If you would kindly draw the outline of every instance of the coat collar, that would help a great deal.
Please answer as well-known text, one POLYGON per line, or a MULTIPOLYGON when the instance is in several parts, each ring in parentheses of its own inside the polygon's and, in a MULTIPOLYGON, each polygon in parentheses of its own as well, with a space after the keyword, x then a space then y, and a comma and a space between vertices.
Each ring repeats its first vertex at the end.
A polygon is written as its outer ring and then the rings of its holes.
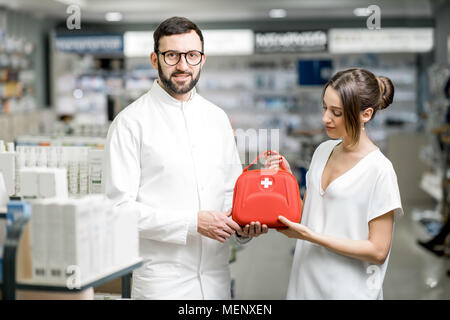
POLYGON ((150 90, 151 94, 155 96, 159 99, 163 101, 165 103, 172 106, 179 107, 186 106, 190 104, 194 99, 196 95, 196 88, 194 87, 191 91, 191 95, 188 101, 183 101, 183 102, 176 99, 171 96, 167 91, 162 88, 158 82, 157 78, 153 83, 152 87, 150 90))

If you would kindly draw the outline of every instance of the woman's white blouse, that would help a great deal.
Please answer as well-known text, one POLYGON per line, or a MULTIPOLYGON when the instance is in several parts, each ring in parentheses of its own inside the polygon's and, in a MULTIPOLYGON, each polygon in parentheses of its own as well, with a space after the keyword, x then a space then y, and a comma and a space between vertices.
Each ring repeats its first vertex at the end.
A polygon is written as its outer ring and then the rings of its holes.
MULTIPOLYGON (((352 168, 331 182, 325 191, 321 186, 321 177, 327 161, 334 147, 338 144, 341 140, 330 140, 321 144, 314 153, 311 164, 306 176, 307 195, 305 200, 302 219, 301 223, 316 232, 336 237, 357 240, 367 240, 369 235, 369 221, 377 217, 394 210, 395 216, 403 214, 396 174, 391 163, 378 148, 363 158, 352 168)), ((307 241, 298 240, 296 246, 287 295, 288 299, 383 299, 382 285, 385 275, 390 253, 382 265, 373 265, 367 262, 342 255, 307 241)))

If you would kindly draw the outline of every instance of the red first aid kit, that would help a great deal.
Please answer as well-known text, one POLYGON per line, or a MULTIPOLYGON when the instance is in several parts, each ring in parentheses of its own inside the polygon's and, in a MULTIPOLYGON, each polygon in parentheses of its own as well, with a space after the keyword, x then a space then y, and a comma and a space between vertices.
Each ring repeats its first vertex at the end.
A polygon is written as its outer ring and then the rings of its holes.
MULTIPOLYGON (((301 201, 298 184, 294 175, 287 171, 283 162, 281 165, 281 170, 266 169, 252 170, 248 170, 261 156, 270 152, 266 151, 261 154, 248 166, 243 171, 237 180, 234 189, 232 213, 233 220, 242 226, 258 221, 262 224, 266 224, 270 228, 283 228, 287 227, 278 220, 278 216, 282 215, 291 221, 299 223, 301 219, 301 201)), ((273 154, 279 154, 273 151, 270 151, 273 154)))

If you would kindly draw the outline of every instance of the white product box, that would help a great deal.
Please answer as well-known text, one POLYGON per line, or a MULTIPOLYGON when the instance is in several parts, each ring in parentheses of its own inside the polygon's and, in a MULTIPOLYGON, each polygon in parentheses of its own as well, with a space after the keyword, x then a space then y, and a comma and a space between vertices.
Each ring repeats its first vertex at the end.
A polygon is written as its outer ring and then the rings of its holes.
POLYGON ((8 194, 2 172, 0 172, 0 210, 4 212, 6 212, 6 209, 7 203, 9 200, 8 194))
POLYGON ((1 152, 0 155, 0 171, 3 175, 4 180, 6 187, 8 197, 14 195, 15 191, 15 152, 1 152))
POLYGON ((64 243, 65 238, 63 226, 64 228, 64 216, 63 214, 64 204, 61 200, 51 199, 49 203, 45 206, 47 217, 47 231, 45 235, 46 236, 47 266, 48 279, 52 282, 59 283, 63 283, 65 279, 64 243))
POLYGON ((110 267, 120 264, 121 258, 121 251, 122 251, 120 247, 122 244, 120 240, 117 235, 118 235, 120 231, 125 232, 120 226, 120 211, 116 208, 112 208, 107 212, 108 226, 108 237, 107 237, 109 253, 110 256, 107 258, 111 261, 110 267))
POLYGON ((89 193, 93 194, 102 193, 102 173, 103 167, 104 149, 90 149, 88 159, 89 157, 89 193))
MULTIPOLYGON (((91 277, 91 246, 90 209, 89 207, 90 203, 82 199, 68 199, 62 207, 64 214, 64 243, 65 262, 66 270, 68 268, 72 270, 77 269, 79 272, 78 276, 80 283, 91 277)), ((68 276, 66 272, 66 277, 68 276)))
POLYGON ((139 256, 138 245, 138 212, 122 207, 113 207, 111 201, 104 195, 90 195, 76 199, 48 199, 32 201, 32 211, 31 225, 33 278, 51 284, 56 284, 74 287, 94 278, 99 277, 136 260, 139 256))
POLYGON ((68 198, 67 170, 63 168, 45 168, 40 170, 39 177, 39 196, 43 198, 48 198, 52 197, 61 198, 68 198))
POLYGON ((116 216, 110 206, 105 213, 105 257, 104 255, 106 269, 111 268, 115 265, 114 256, 114 235, 116 216))
POLYGON ((90 203, 90 226, 92 231, 91 236, 91 251, 92 255, 91 264, 91 269, 94 274, 98 274, 108 269, 108 266, 105 261, 106 259, 106 211, 111 205, 107 198, 103 195, 90 195, 84 198, 86 201, 90 203))
POLYGON ((37 197, 39 194, 39 173, 37 169, 38 168, 24 168, 19 171, 20 178, 20 185, 21 195, 25 197, 37 197))
POLYGON ((111 216, 113 219, 113 257, 114 265, 122 265, 134 260, 139 256, 138 249, 138 214, 133 210, 118 206, 111 209, 111 216))
POLYGON ((46 204, 51 200, 45 199, 40 200, 35 200, 31 201, 32 208, 32 212, 30 220, 31 253, 32 257, 32 277, 36 280, 45 281, 49 279, 47 264, 47 255, 46 234, 48 233, 47 220, 47 209, 46 204))
POLYGON ((80 148, 78 152, 79 166, 78 165, 79 171, 79 193, 83 195, 84 195, 88 194, 89 186, 89 170, 88 155, 89 149, 87 148, 80 148))

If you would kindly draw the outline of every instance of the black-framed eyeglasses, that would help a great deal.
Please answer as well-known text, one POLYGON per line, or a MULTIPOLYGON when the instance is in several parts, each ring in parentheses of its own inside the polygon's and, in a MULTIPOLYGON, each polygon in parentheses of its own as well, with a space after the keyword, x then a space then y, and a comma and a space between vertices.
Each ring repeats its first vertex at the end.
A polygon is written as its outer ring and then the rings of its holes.
POLYGON ((200 51, 196 50, 192 50, 187 52, 179 52, 171 50, 166 51, 162 52, 158 50, 157 52, 161 54, 164 58, 165 63, 168 65, 173 66, 179 63, 180 60, 182 55, 186 55, 185 56, 186 61, 189 65, 194 66, 198 65, 202 60, 204 53, 200 51))

